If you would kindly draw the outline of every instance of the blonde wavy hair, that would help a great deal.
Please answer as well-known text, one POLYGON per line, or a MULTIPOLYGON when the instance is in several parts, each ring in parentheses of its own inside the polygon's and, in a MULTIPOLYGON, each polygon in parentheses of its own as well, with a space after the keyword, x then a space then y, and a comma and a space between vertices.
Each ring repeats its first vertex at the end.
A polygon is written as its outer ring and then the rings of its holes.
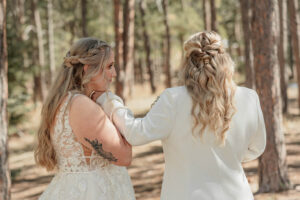
POLYGON ((194 120, 193 133, 194 135, 197 128, 201 139, 207 127, 214 132, 220 145, 224 145, 225 143, 226 133, 229 128, 231 120, 236 110, 234 102, 234 96, 236 89, 236 85, 232 79, 234 70, 234 64, 231 58, 222 45, 221 37, 216 32, 210 31, 204 31, 193 35, 184 43, 185 57, 183 63, 184 83, 193 101, 192 112, 191 112, 194 120))
POLYGON ((57 164, 57 160, 55 151, 51 141, 51 129, 55 121, 56 114, 61 104, 69 91, 73 94, 78 93, 84 94, 85 86, 90 80, 95 75, 106 66, 112 52, 111 47, 106 42, 93 38, 83 38, 72 45, 66 56, 49 93, 43 105, 41 113, 41 121, 37 135, 37 144, 35 148, 34 155, 36 163, 44 167, 48 170, 53 170, 57 164), (84 64, 89 66, 88 70, 84 73, 84 64))

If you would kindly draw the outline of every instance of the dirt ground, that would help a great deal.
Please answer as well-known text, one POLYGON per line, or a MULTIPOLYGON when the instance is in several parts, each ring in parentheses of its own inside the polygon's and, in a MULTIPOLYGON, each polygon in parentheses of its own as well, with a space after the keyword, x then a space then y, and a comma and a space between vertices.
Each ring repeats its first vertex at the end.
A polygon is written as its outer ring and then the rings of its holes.
MULTIPOLYGON (((13 135, 9 138, 9 162, 12 178, 12 200, 36 200, 51 180, 55 173, 46 172, 46 170, 36 166, 33 157, 33 150, 34 138, 33 134, 29 134, 27 130, 13 135)), ((145 145, 132 148, 134 157, 132 164, 128 169, 134 186, 137 200, 159 200, 161 186, 164 169, 164 158, 161 143, 158 141, 145 145)), ((288 91, 289 99, 289 114, 285 116, 283 121, 286 146, 287 150, 287 155, 288 171, 290 179, 293 185, 293 189, 285 192, 277 193, 255 194, 255 200, 300 200, 300 113, 297 108, 296 89, 292 84, 288 91)), ((161 92, 162 88, 153 95, 149 95, 141 86, 135 88, 134 94, 139 94, 127 102, 128 107, 134 110, 136 115, 141 116, 146 113, 152 103, 161 92)), ((258 184, 257 167, 258 163, 256 159, 255 161, 244 164, 244 168, 254 194, 258 190, 258 184)), ((26 130, 32 129, 36 129, 39 113, 37 111, 31 114, 30 122, 26 130)))

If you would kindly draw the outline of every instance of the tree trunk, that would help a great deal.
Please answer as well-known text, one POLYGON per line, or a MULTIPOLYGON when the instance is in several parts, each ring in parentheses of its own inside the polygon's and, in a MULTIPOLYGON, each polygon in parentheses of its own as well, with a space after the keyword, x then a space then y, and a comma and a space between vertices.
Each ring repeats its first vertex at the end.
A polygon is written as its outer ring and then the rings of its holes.
POLYGON ((144 84, 144 77, 142 61, 141 57, 137 58, 139 59, 135 59, 135 63, 134 65, 135 69, 134 71, 135 75, 134 78, 136 83, 144 84))
POLYGON ((215 0, 210 0, 211 17, 211 30, 218 32, 217 21, 216 9, 215 4, 215 0))
POLYGON ((124 13, 124 20, 123 45, 123 52, 124 58, 123 56, 124 61, 125 77, 124 94, 125 98, 131 95, 134 83, 134 20, 135 12, 134 10, 135 0, 125 0, 123 15, 124 13))
MULTIPOLYGON (((180 44, 185 44, 184 43, 184 34, 180 33, 179 32, 178 38, 180 42, 180 44)), ((184 58, 184 49, 183 45, 181 45, 181 62, 184 58)))
POLYGON ((55 69, 55 58, 54 41, 54 34, 53 29, 54 31, 53 24, 53 15, 52 4, 52 0, 48 0, 47 8, 48 18, 48 36, 49 54, 49 60, 50 64, 49 77, 50 82, 49 82, 48 86, 51 86, 53 82, 55 69))
POLYGON ((5 200, 10 200, 10 189, 11 185, 10 178, 10 174, 8 164, 8 125, 7 118, 8 120, 7 111, 8 88, 7 81, 8 64, 7 61, 7 53, 6 30, 6 0, 0 0, 0 114, 1 112, 0 119, 0 199, 5 200))
POLYGON ((279 28, 276 26, 278 23, 278 9, 276 0, 255 0, 252 10, 253 14, 252 27, 252 38, 254 58, 254 63, 256 79, 256 89, 259 95, 266 126, 267 136, 267 145, 264 154, 259 159, 259 192, 275 192, 285 190, 289 188, 290 184, 287 171, 286 155, 286 151, 283 132, 282 129, 282 118, 280 94, 279 69, 277 53, 277 47, 278 37, 279 28))
POLYGON ((122 38, 123 32, 123 28, 122 24, 123 18, 122 7, 120 1, 121 0, 114 0, 114 20, 115 40, 115 67, 117 72, 116 85, 116 94, 122 98, 123 99, 124 99, 123 90, 124 92, 125 75, 123 63, 123 36, 122 38))
POLYGON ((246 83, 246 87, 250 88, 255 89, 255 80, 253 62, 251 48, 251 33, 250 18, 249 16, 251 8, 250 6, 250 2, 247 0, 240 0, 240 4, 242 20, 242 24, 244 39, 244 51, 245 65, 246 83))
POLYGON ((287 0, 287 4, 288 10, 289 19, 290 27, 293 52, 293 55, 296 67, 298 84, 298 106, 300 109, 300 57, 299 44, 298 25, 298 21, 297 4, 298 3, 293 0, 287 0))
MULTIPOLYGON (((42 83, 42 78, 39 66, 37 59, 38 55, 37 56, 38 52, 37 51, 33 51, 31 57, 32 62, 31 64, 33 67, 34 68, 33 73, 33 100, 35 103, 39 101, 41 101, 42 103, 44 95, 42 83)), ((34 48, 36 48, 35 46, 34 48)))
POLYGON ((87 26, 86 22, 87 22, 86 18, 87 14, 87 1, 85 0, 81 0, 81 6, 82 22, 82 33, 83 37, 87 37, 87 26))
POLYGON ((203 17, 204 21, 204 26, 205 30, 209 30, 207 31, 211 30, 211 13, 209 7, 210 9, 210 6, 208 0, 202 0, 203 17))
POLYGON ((285 41, 284 39, 285 37, 284 32, 285 26, 284 28, 284 23, 286 20, 284 12, 285 13, 286 13, 283 6, 286 4, 282 3, 286 1, 284 0, 278 0, 279 18, 279 23, 280 29, 279 33, 280 33, 278 44, 278 57, 280 69, 280 85, 281 93, 282 105, 282 109, 283 113, 286 113, 287 112, 288 102, 287 91, 285 71, 285 65, 284 46, 285 41))
POLYGON ((166 31, 165 36, 165 46, 164 44, 165 52, 165 61, 164 65, 165 69, 165 74, 166 78, 165 85, 167 88, 171 87, 171 73, 170 56, 171 47, 170 38, 170 33, 168 19, 168 0, 162 0, 162 4, 164 17, 164 23, 166 31))
POLYGON ((290 68, 291 72, 290 77, 289 75, 289 80, 295 79, 294 78, 294 69, 293 65, 294 67, 293 51, 292 44, 291 29, 290 25, 289 24, 291 23, 287 23, 288 27, 288 34, 287 32, 288 38, 288 64, 290 68))
POLYGON ((32 0, 32 9, 35 25, 37 36, 38 48, 38 52, 39 70, 36 70, 35 76, 34 79, 38 82, 34 82, 41 86, 35 86, 38 88, 42 88, 39 90, 34 92, 37 92, 40 99, 38 100, 42 101, 44 100, 45 92, 46 92, 45 81, 45 77, 43 76, 45 64, 44 44, 43 37, 43 33, 40 15, 37 5, 37 0, 32 0))
POLYGON ((154 82, 154 76, 152 66, 152 62, 150 57, 151 55, 151 48, 149 39, 149 35, 147 31, 145 17, 144 1, 142 0, 140 0, 139 3, 139 7, 141 14, 141 20, 143 31, 144 42, 144 46, 146 53, 146 63, 149 76, 149 80, 151 88, 152 93, 155 93, 156 89, 154 82))
POLYGON ((13 12, 14 16, 14 19, 16 23, 20 25, 19 26, 15 26, 16 31, 18 36, 18 42, 23 42, 23 27, 25 23, 25 19, 24 14, 25 11, 24 6, 25 0, 13 0, 12 4, 13 4, 15 8, 15 12, 13 12))

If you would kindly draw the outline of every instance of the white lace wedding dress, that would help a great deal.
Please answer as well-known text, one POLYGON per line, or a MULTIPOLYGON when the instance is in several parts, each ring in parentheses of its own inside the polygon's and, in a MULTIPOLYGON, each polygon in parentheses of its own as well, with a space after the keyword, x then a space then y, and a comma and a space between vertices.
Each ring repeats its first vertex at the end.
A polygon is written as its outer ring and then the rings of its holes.
POLYGON ((57 119, 51 139, 56 152, 58 163, 58 172, 44 192, 40 197, 39 200, 135 200, 132 184, 126 168, 111 164, 93 151, 89 156, 85 156, 83 147, 77 140, 69 124, 69 110, 66 106, 70 100, 72 95, 69 92, 67 99, 61 107, 58 114, 57 119))

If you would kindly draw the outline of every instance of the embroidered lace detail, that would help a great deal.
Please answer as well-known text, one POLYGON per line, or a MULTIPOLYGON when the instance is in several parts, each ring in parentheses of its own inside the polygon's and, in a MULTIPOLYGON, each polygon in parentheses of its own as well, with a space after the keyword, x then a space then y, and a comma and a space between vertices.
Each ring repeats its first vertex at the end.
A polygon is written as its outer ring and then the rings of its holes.
POLYGON ((83 148, 81 144, 77 141, 76 137, 71 128, 69 122, 69 111, 68 107, 69 103, 74 96, 70 93, 69 93, 67 98, 59 110, 54 128, 54 131, 51 138, 53 144, 57 155, 58 163, 58 167, 60 171, 69 172, 81 172, 94 170, 97 168, 106 166, 110 163, 103 158, 97 155, 93 150, 91 156, 85 156, 83 148), (88 159, 90 160, 89 164, 85 161, 88 159))
POLYGON ((135 200, 132 184, 126 168, 111 164, 93 151, 90 156, 85 156, 83 147, 77 140, 75 135, 72 130, 69 123, 69 110, 68 105, 71 99, 73 98, 71 93, 69 93, 65 101, 59 110, 51 139, 57 155, 58 163, 58 172, 52 180, 50 184, 38 200, 82 200, 86 199, 93 200, 135 200))

